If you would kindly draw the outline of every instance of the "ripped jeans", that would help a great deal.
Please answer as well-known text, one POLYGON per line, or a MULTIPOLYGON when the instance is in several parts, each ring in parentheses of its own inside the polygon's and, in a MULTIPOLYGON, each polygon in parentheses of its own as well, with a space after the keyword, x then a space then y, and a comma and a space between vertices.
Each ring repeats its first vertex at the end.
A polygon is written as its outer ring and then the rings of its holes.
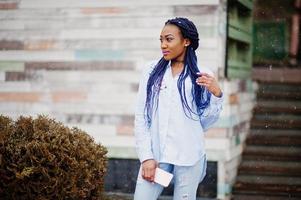
MULTIPOLYGON (((159 168, 174 174, 173 178, 174 188, 173 200, 196 200, 196 192, 199 184, 204 178, 206 174, 206 170, 207 164, 206 156, 203 156, 195 165, 191 166, 178 166, 166 163, 159 163, 159 168)), ((137 180, 135 192, 134 196, 134 200, 155 200, 159 197, 163 190, 163 186, 156 183, 151 183, 143 179, 141 175, 141 168, 140 168, 137 180)))

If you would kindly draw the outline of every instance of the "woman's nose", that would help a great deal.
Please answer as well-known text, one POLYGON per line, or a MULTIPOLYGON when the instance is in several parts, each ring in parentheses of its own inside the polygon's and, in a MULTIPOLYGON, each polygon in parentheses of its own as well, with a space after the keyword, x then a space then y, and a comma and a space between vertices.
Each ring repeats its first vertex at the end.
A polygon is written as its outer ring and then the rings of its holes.
POLYGON ((167 48, 167 46, 165 42, 163 42, 162 41, 161 46, 162 49, 167 48))

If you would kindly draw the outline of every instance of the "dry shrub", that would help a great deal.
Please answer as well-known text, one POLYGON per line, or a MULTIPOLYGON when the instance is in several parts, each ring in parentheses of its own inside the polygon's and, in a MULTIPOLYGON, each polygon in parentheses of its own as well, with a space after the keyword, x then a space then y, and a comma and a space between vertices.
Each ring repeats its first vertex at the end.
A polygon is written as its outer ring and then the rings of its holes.
POLYGON ((104 184, 104 176, 106 171, 107 159, 106 155, 107 151, 102 145, 96 144, 92 138, 83 131, 76 128, 70 129, 62 124, 44 116, 39 116, 35 119, 28 117, 20 117, 15 122, 7 117, 0 115, 0 199, 61 199, 102 199, 103 188, 104 184))

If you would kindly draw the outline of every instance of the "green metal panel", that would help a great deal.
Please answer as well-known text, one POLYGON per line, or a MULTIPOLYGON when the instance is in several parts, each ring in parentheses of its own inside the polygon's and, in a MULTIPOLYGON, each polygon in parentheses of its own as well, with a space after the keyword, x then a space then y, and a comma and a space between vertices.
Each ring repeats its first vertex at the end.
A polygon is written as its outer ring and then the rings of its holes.
POLYGON ((254 42, 254 47, 253 51, 254 59, 255 61, 280 60, 285 59, 288 55, 288 48, 287 50, 288 42, 288 38, 287 36, 288 28, 287 24, 283 21, 279 21, 281 22, 258 22, 254 23, 254 32, 253 36, 254 42))
POLYGON ((231 67, 228 70, 228 76, 232 78, 236 78, 249 77, 251 76, 251 70, 249 69, 244 69, 240 67, 237 68, 231 67))
POLYGON ((250 10, 254 9, 253 8, 253 4, 252 0, 238 0, 238 2, 242 4, 244 6, 250 10))
POLYGON ((233 39, 239 41, 246 43, 251 43, 252 39, 252 35, 251 37, 250 33, 245 32, 240 29, 239 29, 229 26, 228 35, 228 37, 233 39))
POLYGON ((253 4, 252 0, 228 0, 228 22, 227 33, 228 31, 227 40, 227 55, 226 76, 229 78, 242 78, 249 77, 250 75, 252 64, 252 45, 253 41, 252 34, 252 14, 253 4))

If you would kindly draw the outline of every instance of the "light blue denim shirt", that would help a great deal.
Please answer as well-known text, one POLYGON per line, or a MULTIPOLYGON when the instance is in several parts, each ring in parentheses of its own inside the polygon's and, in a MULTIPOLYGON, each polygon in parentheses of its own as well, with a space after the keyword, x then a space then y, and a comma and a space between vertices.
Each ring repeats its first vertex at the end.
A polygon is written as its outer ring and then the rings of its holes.
MULTIPOLYGON (((154 67, 157 62, 154 62, 144 70, 139 86, 136 110, 135 113, 135 135, 137 152, 140 162, 142 162, 148 159, 154 159, 161 163, 168 163, 180 166, 192 166, 205 155, 204 144, 204 133, 212 124, 216 122, 222 109, 222 105, 223 97, 219 98, 211 95, 210 105, 206 108, 200 120, 197 116, 192 116, 197 120, 192 120, 185 115, 178 90, 177 85, 178 76, 173 77, 172 75, 170 63, 169 64, 163 78, 161 85, 159 97, 158 108, 153 114, 151 127, 148 129, 145 117, 146 113, 144 111, 146 96, 146 89, 149 76, 154 67)), ((195 111, 195 107, 192 103, 191 87, 192 85, 190 78, 186 78, 185 83, 186 97, 190 107, 195 111)), ((213 73, 209 70, 204 68, 200 68, 200 72, 213 73)))

